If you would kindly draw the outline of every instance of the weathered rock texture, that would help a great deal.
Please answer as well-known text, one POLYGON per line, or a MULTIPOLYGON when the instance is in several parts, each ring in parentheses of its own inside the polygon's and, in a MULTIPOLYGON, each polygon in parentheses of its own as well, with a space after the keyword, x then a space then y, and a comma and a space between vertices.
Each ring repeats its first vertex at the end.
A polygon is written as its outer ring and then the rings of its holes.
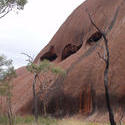
MULTIPOLYGON (((94 27, 91 23, 86 12, 87 10, 96 25, 105 33, 108 40, 110 55, 109 85, 110 95, 111 99, 111 103, 115 112, 124 109, 125 103, 125 39, 125 0, 88 0, 80 5, 68 18, 60 28, 49 43, 38 55, 35 59, 33 63, 38 63, 44 59, 47 59, 56 64, 60 66, 66 70, 67 75, 62 77, 54 77, 52 74, 47 76, 49 81, 48 83, 48 90, 44 92, 40 95, 39 104, 39 108, 40 112, 43 112, 43 106, 42 101, 46 102, 47 106, 47 112, 56 115, 61 115, 72 114, 80 112, 83 114, 91 114, 95 112, 103 112, 107 111, 105 102, 104 89, 104 72, 105 64, 103 60, 99 57, 98 53, 104 57, 104 41, 102 38, 100 33, 96 31, 94 27)), ((13 97, 12 103, 14 112, 19 113, 32 113, 33 110, 32 105, 32 82, 33 76, 27 72, 25 68, 21 68, 17 70, 18 76, 14 82, 13 97)), ((38 90, 42 83, 37 82, 37 86, 38 90)), ((40 76, 41 81, 45 78, 40 76)))

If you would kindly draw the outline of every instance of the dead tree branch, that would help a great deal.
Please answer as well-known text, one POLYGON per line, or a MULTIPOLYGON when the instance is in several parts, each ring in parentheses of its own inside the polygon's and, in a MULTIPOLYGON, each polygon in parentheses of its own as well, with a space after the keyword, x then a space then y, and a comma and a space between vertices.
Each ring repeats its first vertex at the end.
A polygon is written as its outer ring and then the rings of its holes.
POLYGON ((33 63, 33 59, 34 61, 33 57, 25 53, 20 53, 28 57, 28 59, 26 61, 30 62, 28 63, 33 63))
POLYGON ((109 115, 110 124, 112 125, 116 125, 116 123, 114 119, 114 115, 111 107, 110 100, 109 92, 108 85, 108 80, 109 66, 110 60, 109 59, 110 55, 109 54, 108 39, 106 37, 105 33, 100 30, 102 29, 98 28, 98 27, 92 19, 90 13, 89 15, 87 8, 86 11, 88 15, 89 19, 91 23, 96 29, 97 31, 101 33, 104 40, 104 43, 106 51, 106 58, 103 58, 103 59, 105 63, 104 78, 105 93, 107 107, 109 115))

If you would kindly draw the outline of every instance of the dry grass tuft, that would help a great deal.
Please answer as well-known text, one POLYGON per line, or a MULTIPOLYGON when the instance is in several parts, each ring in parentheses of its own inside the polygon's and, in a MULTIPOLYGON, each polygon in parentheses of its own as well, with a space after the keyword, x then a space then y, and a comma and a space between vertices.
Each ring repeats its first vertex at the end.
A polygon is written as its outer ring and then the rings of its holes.
POLYGON ((63 119, 58 121, 58 125, 110 125, 108 124, 104 123, 100 124, 102 123, 91 122, 87 122, 83 120, 75 118, 65 118, 67 119, 63 119))

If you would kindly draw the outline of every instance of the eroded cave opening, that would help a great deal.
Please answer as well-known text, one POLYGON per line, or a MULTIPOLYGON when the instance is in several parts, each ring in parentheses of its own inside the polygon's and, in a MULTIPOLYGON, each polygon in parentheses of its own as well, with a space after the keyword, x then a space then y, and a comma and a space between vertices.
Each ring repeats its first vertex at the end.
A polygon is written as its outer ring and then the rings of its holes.
POLYGON ((51 45, 48 50, 48 52, 47 52, 41 56, 40 61, 43 61, 45 59, 51 61, 52 61, 56 60, 57 56, 57 54, 55 52, 55 46, 53 45, 51 45))
POLYGON ((46 59, 50 61, 52 61, 56 60, 57 56, 56 53, 48 52, 44 54, 40 59, 40 61, 44 61, 42 60, 46 59))
POLYGON ((63 60, 75 53, 82 47, 82 44, 81 44, 78 46, 71 44, 69 44, 65 46, 62 52, 62 60, 63 60))
POLYGON ((102 37, 102 33, 97 31, 98 32, 96 32, 93 34, 91 36, 87 41, 87 44, 92 45, 95 43, 97 43, 102 37))

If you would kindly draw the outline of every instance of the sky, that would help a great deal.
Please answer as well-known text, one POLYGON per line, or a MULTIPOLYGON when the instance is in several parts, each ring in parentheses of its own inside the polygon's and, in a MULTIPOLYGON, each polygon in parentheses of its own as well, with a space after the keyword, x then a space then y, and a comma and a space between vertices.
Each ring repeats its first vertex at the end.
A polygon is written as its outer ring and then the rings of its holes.
POLYGON ((28 3, 25 5, 24 10, 18 12, 16 11, 11 12, 0 20, 0 54, 2 54, 6 55, 8 59, 12 59, 13 60, 13 64, 15 68, 18 68, 22 66, 24 66, 29 62, 26 62, 26 56, 25 56, 20 53, 26 53, 31 56, 35 58, 36 55, 43 49, 52 38, 56 32, 63 23, 76 7, 78 7, 85 0, 28 0, 28 3))

